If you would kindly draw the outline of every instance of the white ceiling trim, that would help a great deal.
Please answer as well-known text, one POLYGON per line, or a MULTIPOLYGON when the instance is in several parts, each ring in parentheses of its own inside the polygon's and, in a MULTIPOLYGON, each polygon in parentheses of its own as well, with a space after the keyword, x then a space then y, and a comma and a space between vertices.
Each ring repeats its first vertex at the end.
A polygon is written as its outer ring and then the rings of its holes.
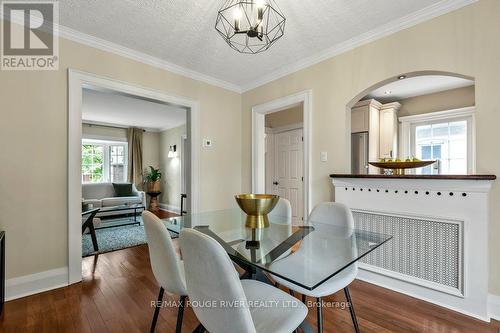
POLYGON ((395 33, 436 17, 440 16, 476 2, 479 0, 442 0, 440 2, 403 17, 390 22, 380 27, 338 44, 320 53, 279 69, 259 79, 244 85, 241 88, 243 92, 251 90, 288 75, 318 63, 366 44, 395 33))
POLYGON ((149 55, 120 45, 112 42, 89 35, 61 25, 59 25, 59 33, 61 37, 86 45, 93 47, 119 55, 130 59, 181 75, 188 78, 203 82, 235 92, 241 93, 242 89, 237 85, 197 72, 149 55))

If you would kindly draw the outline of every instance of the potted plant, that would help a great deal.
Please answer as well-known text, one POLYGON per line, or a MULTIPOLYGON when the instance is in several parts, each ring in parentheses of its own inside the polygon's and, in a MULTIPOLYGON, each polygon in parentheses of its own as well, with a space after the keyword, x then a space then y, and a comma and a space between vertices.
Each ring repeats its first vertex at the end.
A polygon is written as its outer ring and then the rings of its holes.
POLYGON ((161 169, 156 169, 152 166, 149 166, 149 171, 146 172, 145 176, 145 180, 147 187, 147 192, 160 192, 160 181, 162 174, 160 170, 161 169))

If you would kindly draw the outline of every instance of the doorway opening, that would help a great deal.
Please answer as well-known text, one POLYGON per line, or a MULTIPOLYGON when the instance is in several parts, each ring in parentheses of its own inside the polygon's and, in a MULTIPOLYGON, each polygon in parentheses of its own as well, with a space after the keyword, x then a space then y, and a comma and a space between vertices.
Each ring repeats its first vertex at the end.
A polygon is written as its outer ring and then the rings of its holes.
POLYGON ((306 91, 252 107, 252 192, 276 194, 290 201, 292 208, 292 223, 301 223, 309 213, 310 207, 310 133, 311 91, 306 91))
MULTIPOLYGON (((82 276, 82 223, 83 197, 82 184, 97 185, 107 184, 111 191, 117 191, 114 183, 132 183, 135 188, 134 193, 151 192, 151 184, 142 180, 146 169, 152 168, 162 171, 164 184, 160 180, 157 199, 161 208, 173 210, 180 214, 181 194, 186 194, 184 210, 197 213, 199 205, 199 149, 192 144, 199 141, 199 104, 195 101, 136 86, 127 83, 69 69, 68 159, 68 284, 79 282, 82 276), (143 141, 147 141, 148 151, 143 151, 139 154, 144 162, 130 161, 130 146, 134 141, 127 135, 120 139, 112 136, 131 128, 139 132, 135 134, 143 137, 137 145, 147 148, 143 141), (162 108, 177 112, 181 123, 173 128, 156 128, 159 121, 152 113, 154 108, 162 108), (99 100, 108 106, 107 112, 96 110, 90 113, 88 101, 99 100), (174 204, 162 206, 162 197, 174 192, 175 200, 174 204), (140 110, 125 112, 126 105, 132 103, 141 103, 140 110), (119 112, 112 123, 98 117, 109 116, 114 112, 119 112), (114 103, 121 103, 125 100, 123 108, 108 108, 114 103), (178 188, 177 192, 165 186, 174 182, 178 188), (136 165, 136 175, 131 180, 130 171, 136 165), (176 173, 166 170, 175 165, 176 173), (172 180, 166 178, 171 172, 172 180), (82 144, 87 145, 84 153, 82 144), (103 132, 108 132, 106 138, 103 132), (148 126, 147 120, 151 121, 148 126)), ((151 204, 152 195, 147 196, 148 202, 144 193, 140 203, 146 210, 151 204)), ((105 206, 110 206, 116 198, 112 198, 105 206)), ((174 117, 168 120, 170 124, 175 122, 174 117)), ((130 215, 139 215, 135 209, 130 215)))
POLYGON ((82 227, 82 256, 118 250, 147 243, 141 213, 148 209, 160 218, 179 216, 183 190, 180 185, 189 180, 190 174, 181 171, 181 167, 189 168, 191 159, 184 154, 190 143, 182 144, 182 136, 186 136, 188 109, 158 100, 147 99, 134 95, 120 93, 116 91, 89 85, 83 88, 82 113, 82 212, 84 223, 82 227))
POLYGON ((265 165, 266 193, 275 194, 290 201, 292 209, 292 223, 298 223, 304 220, 303 210, 303 163, 303 102, 298 105, 284 110, 265 115, 265 130, 266 150, 265 165))

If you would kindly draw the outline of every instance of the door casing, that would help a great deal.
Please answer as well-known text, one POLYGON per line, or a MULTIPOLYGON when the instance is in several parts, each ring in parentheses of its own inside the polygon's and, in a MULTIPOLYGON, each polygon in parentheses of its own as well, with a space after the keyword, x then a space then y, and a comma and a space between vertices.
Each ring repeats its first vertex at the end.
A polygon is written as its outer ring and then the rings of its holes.
POLYGON ((311 174, 310 161, 312 160, 311 153, 311 141, 312 133, 310 117, 312 108, 312 90, 308 90, 287 96, 262 104, 252 107, 252 193, 265 193, 266 188, 265 169, 265 153, 266 149, 265 140, 265 115, 287 109, 302 104, 303 106, 303 127, 304 135, 303 156, 304 162, 303 167, 304 179, 303 186, 304 216, 308 216, 311 209, 311 183, 310 185, 311 174))

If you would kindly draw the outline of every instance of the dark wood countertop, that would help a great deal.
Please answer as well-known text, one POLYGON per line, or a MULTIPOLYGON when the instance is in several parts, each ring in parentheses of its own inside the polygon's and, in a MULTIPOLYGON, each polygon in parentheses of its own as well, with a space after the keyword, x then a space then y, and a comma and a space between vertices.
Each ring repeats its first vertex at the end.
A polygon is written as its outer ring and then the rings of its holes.
POLYGON ((354 178, 377 179, 413 179, 436 180, 495 180, 497 175, 393 175, 371 174, 366 175, 360 174, 331 174, 329 178, 354 178))

